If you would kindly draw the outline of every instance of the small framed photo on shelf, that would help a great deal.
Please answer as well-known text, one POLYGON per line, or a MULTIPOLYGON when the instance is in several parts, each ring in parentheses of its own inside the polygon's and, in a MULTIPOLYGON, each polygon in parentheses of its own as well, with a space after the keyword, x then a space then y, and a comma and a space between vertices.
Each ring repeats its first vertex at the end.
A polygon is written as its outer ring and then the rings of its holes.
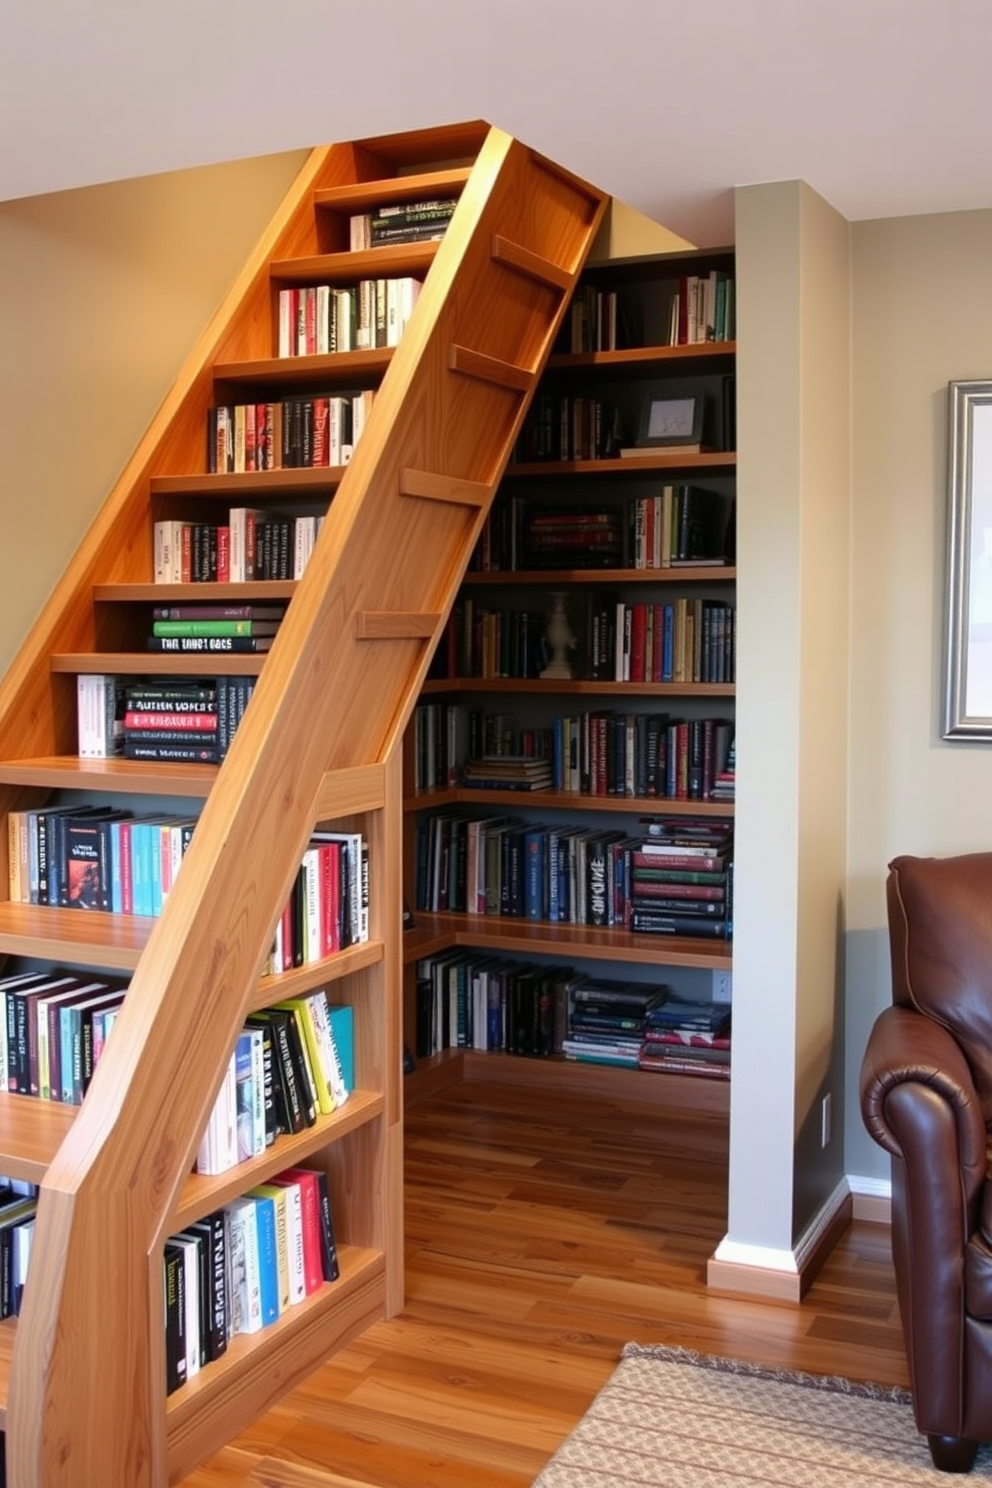
POLYGON ((636 447, 644 449, 662 449, 673 446, 683 447, 701 444, 705 398, 700 390, 668 390, 646 392, 641 401, 636 447))

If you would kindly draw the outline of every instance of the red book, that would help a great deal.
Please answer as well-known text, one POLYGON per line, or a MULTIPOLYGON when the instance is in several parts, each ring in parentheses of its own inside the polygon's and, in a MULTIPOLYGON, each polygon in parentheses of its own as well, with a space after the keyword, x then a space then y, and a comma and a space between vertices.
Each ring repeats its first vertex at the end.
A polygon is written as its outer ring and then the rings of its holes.
POLYGON ((329 419, 330 398, 321 396, 313 398, 313 430, 312 463, 314 467, 326 467, 330 462, 329 419))
POLYGON ((226 526, 217 526, 217 581, 223 583, 230 582, 230 527, 226 526))
POLYGON ((642 602, 636 602, 631 608, 631 628, 629 674, 629 681, 636 682, 645 682, 646 620, 647 606, 642 602))
POLYGON ((303 1167, 286 1169, 273 1180, 277 1183, 296 1182, 300 1185, 302 1206, 305 1288, 308 1296, 323 1284, 323 1266, 321 1250, 321 1232, 320 1199, 318 1177, 315 1171, 303 1167))
POLYGON ((181 566, 181 582, 186 583, 191 582, 192 570, 192 524, 184 523, 181 533, 180 562, 181 566))
POLYGON ((322 952, 324 956, 333 954, 341 949, 341 928, 340 863, 341 845, 337 843, 324 843, 319 850, 319 858, 321 869, 321 906, 322 952))

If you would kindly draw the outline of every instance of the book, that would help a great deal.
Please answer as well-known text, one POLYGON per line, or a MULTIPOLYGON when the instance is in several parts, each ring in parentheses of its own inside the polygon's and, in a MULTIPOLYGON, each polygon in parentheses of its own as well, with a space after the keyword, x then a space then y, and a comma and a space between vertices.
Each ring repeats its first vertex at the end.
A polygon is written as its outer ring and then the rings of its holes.
POLYGON ((282 1171, 273 1181, 277 1183, 289 1182, 299 1185, 300 1197, 305 1293, 309 1297, 323 1284, 323 1266, 321 1250, 320 1194, 316 1172, 307 1168, 295 1167, 282 1171))
POLYGON ((231 1291, 232 1328, 234 1334, 253 1334, 263 1327, 258 1232, 254 1200, 244 1196, 224 1206, 228 1233, 229 1279, 231 1291))
POLYGON ((186 1382, 187 1372, 185 1273, 185 1256, 181 1247, 173 1242, 167 1242, 164 1248, 163 1271, 166 1361, 166 1393, 172 1394, 186 1382))
POLYGON ((270 651, 274 635, 195 636, 182 636, 149 636, 146 641, 146 648, 149 652, 165 654, 212 654, 217 653, 250 654, 270 651))
POLYGON ((186 618, 170 618, 166 619, 154 619, 152 623, 152 637, 207 638, 242 637, 273 637, 277 632, 281 619, 222 618, 208 619, 186 618))

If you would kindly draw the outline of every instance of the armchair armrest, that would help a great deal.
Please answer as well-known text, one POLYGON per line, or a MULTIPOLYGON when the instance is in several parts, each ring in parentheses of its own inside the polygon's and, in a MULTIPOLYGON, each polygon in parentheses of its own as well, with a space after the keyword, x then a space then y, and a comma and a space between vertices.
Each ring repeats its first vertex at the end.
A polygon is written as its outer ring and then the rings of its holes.
POLYGON ((869 1134, 892 1155, 892 1252, 917 1425, 922 1432, 952 1438, 962 1435, 965 1414, 964 1339, 966 1310, 964 1288, 966 1246, 977 1225, 986 1172, 986 1127, 968 1063, 949 1031, 909 1006, 892 1006, 878 1016, 870 1036, 861 1068, 861 1111, 869 1134))
MULTIPOLYGON (((957 1149, 953 1159, 955 1171, 960 1172, 969 1202, 975 1201, 985 1180, 987 1165, 987 1136, 984 1118, 969 1066, 961 1050, 949 1032, 932 1019, 906 1006, 892 1006, 879 1015, 871 1032, 862 1063, 860 1087, 862 1117, 870 1136, 894 1157, 905 1158, 903 1120, 894 1120, 894 1109, 887 1103, 900 1086, 913 1085, 932 1092, 951 1114, 957 1149)), ((923 1131, 913 1141, 926 1138, 923 1131)))

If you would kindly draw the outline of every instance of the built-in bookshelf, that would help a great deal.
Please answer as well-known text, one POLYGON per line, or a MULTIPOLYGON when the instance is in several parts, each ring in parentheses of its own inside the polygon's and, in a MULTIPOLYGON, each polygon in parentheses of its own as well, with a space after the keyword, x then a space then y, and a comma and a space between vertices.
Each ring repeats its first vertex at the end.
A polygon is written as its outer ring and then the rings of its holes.
POLYGON ((0 1323, 0 1411, 12 1479, 88 1488, 144 1488, 179 1479, 355 1333, 402 1306, 402 738, 447 611, 607 202, 601 193, 489 126, 476 123, 319 149, 313 154, 124 471, 0 688, 0 818, 9 862, 11 814, 103 803, 122 813, 176 814, 194 823, 160 913, 149 915, 13 899, 0 887, 0 972, 54 964, 69 975, 118 976, 127 991, 80 1106, 0 1092, 0 1170, 40 1185, 39 1207, 20 1317, 0 1323), (334 1221, 336 1271, 271 1326, 244 1335, 186 1385, 166 1394, 166 1268, 175 1236, 300 1167, 320 1174, 334 1221), (245 1021, 276 1003, 317 996, 346 1009, 353 1025, 354 1086, 347 1100, 219 1174, 192 1170, 245 1021), (78 755, 79 677, 164 687, 220 671, 251 694, 220 762, 78 755), (292 966, 273 951, 301 862, 314 833, 358 835, 367 846, 367 933, 292 966), (280 343, 280 316, 310 288, 333 291, 400 282, 404 334, 333 350, 280 343), (269 650, 202 655, 147 645, 156 608, 233 605, 278 606, 281 619, 269 650), (236 513, 258 511, 280 551, 303 530, 313 539, 304 563, 223 566, 236 513), (164 531, 174 545, 189 544, 188 566, 161 568, 164 531), (336 438, 316 438, 324 414, 339 419, 336 438), (111 1290, 92 1286, 96 1268, 118 1278, 111 1290))
MULTIPOLYGON (((599 1077, 610 1090, 635 1080, 639 1098, 726 1111, 728 1086, 721 1080, 564 1060, 543 1034, 539 1049, 495 1035, 495 1054, 456 1006, 505 964, 530 965, 540 986, 557 970, 559 997, 575 967, 614 979, 668 982, 684 997, 705 997, 732 967, 732 905, 700 903, 697 933, 680 933, 680 914, 660 934, 633 930, 630 906, 630 861, 647 818, 703 823, 732 839, 736 614, 733 254, 721 252, 666 255, 599 264, 586 270, 469 565, 408 735, 405 767, 406 895, 417 925, 405 935, 407 1042, 420 1058, 407 1083, 409 1099, 459 1076, 588 1084, 599 1077), (567 838, 585 873, 585 842, 606 853, 611 906, 562 914, 555 895, 549 917, 548 856, 567 838), (482 956, 480 978, 452 993, 451 1016, 428 1016, 429 978, 445 955, 460 976, 482 956), (475 856, 488 834, 502 853, 487 902, 475 856), (683 433, 662 434, 671 410, 690 421, 683 433), (523 888, 528 862, 544 879, 543 893, 523 888)), ((707 895, 732 895, 732 844, 721 864, 707 895)), ((557 1049, 568 1018, 557 1009, 557 1049)))

